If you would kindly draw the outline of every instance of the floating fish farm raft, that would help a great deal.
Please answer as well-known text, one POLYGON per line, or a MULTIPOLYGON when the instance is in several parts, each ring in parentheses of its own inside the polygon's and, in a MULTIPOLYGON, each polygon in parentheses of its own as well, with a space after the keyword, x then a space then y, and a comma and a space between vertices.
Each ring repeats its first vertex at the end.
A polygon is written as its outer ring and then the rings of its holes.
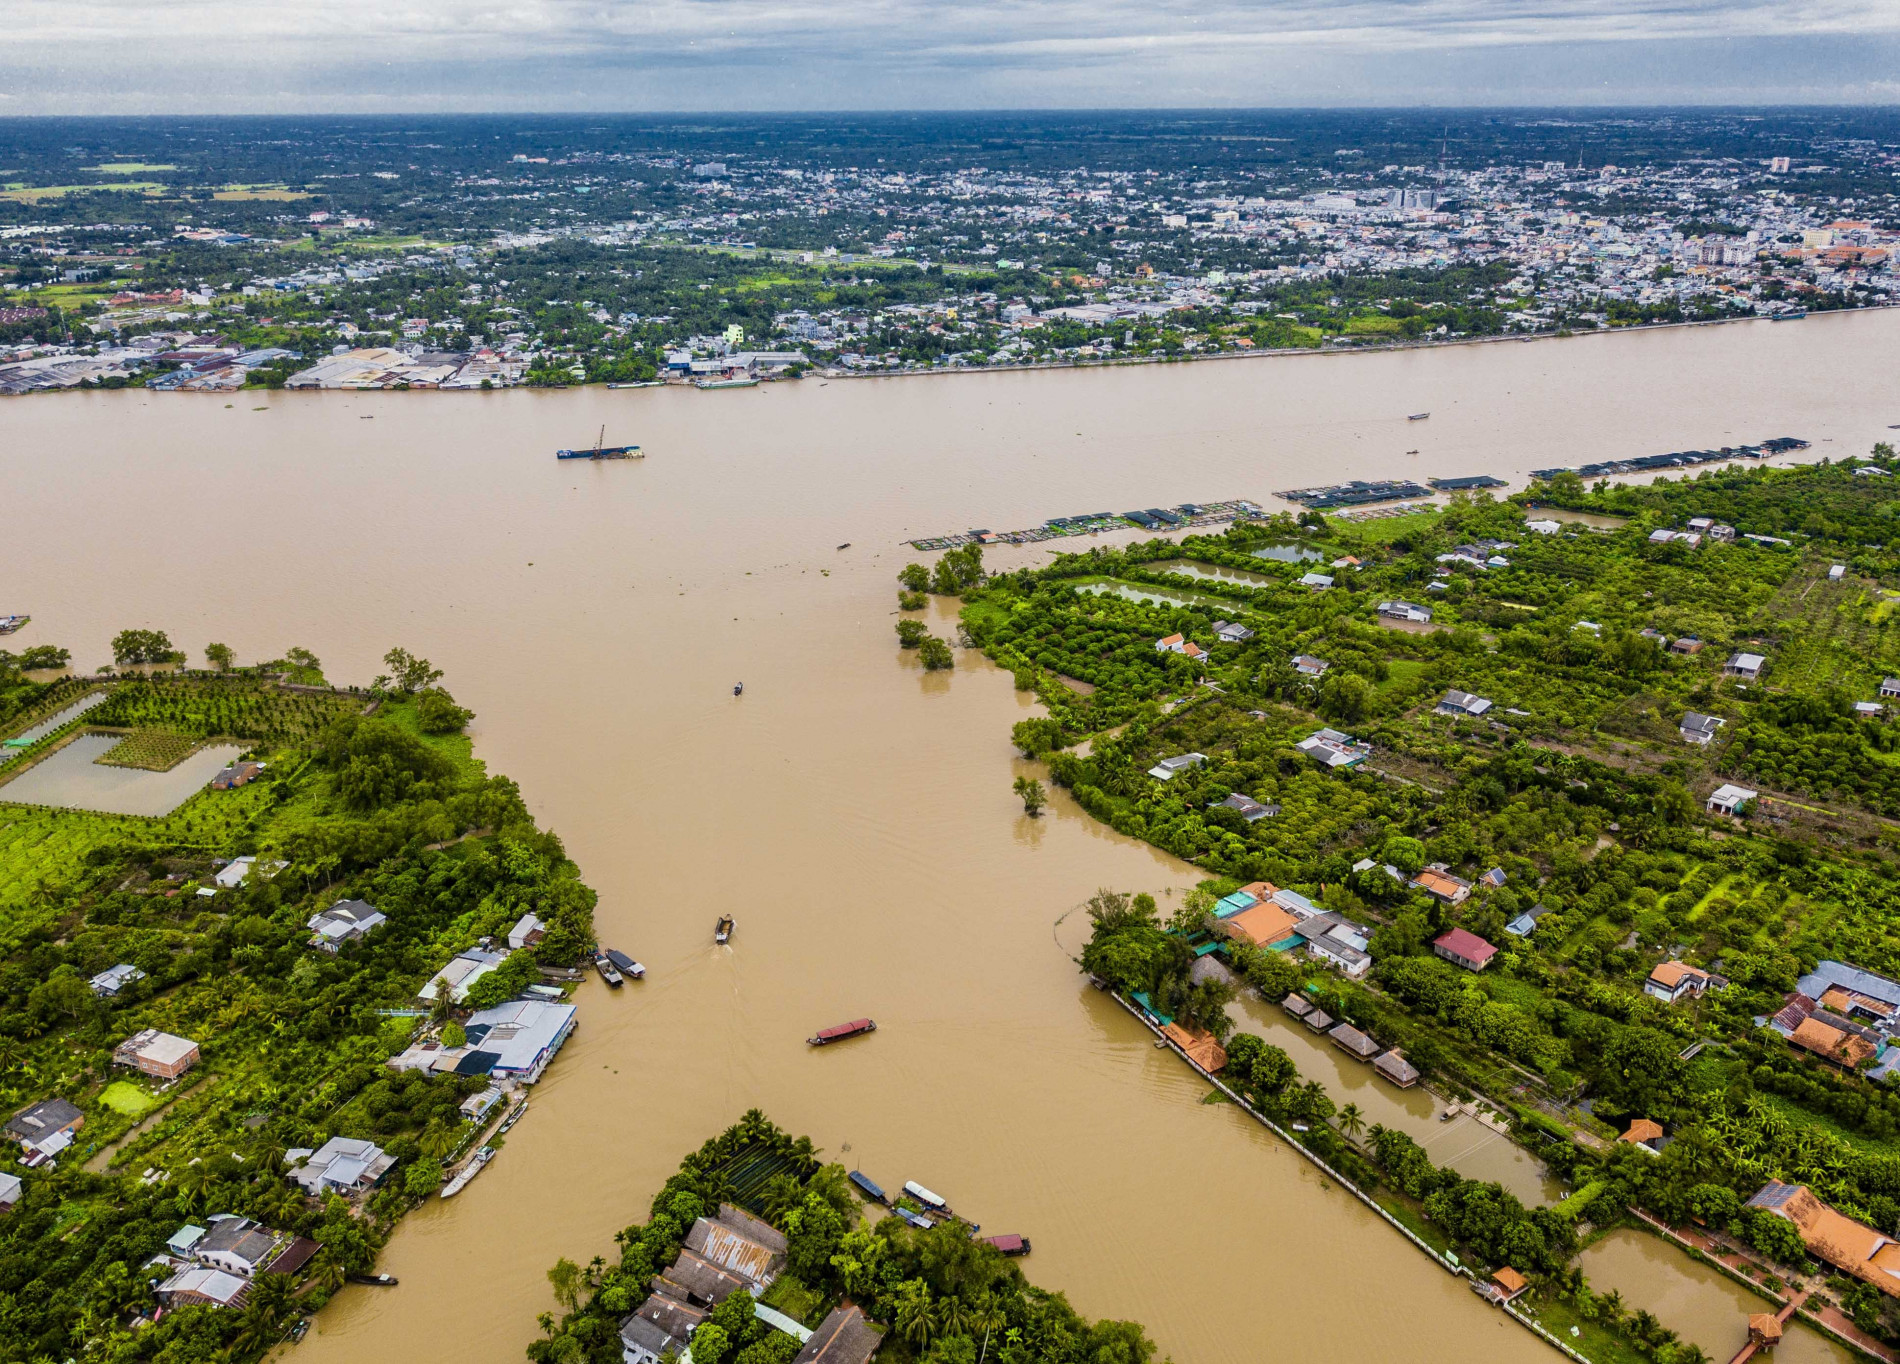
POLYGON ((916 539, 906 542, 919 551, 945 550, 972 543, 991 544, 1025 544, 1137 527, 1153 531, 1201 527, 1266 516, 1264 509, 1250 500, 1238 499, 1219 502, 1181 504, 1175 507, 1117 512, 1099 512, 1052 518, 1041 526, 1025 530, 997 532, 984 529, 943 536, 916 539))
POLYGON ((1373 482, 1357 481, 1338 485, 1281 491, 1275 494, 1278 498, 1316 510, 1337 507, 1346 507, 1411 498, 1427 498, 1431 496, 1431 489, 1409 480, 1385 480, 1373 482))
POLYGON ((1508 486, 1505 480, 1486 475, 1468 477, 1450 478, 1433 478, 1427 480, 1430 486, 1437 491, 1446 492, 1474 490, 1503 487, 1508 486))
POLYGON ((1783 437, 1767 440, 1755 445, 1688 451, 1588 464, 1577 468, 1559 467, 1531 471, 1533 479, 1549 479, 1559 474, 1574 472, 1584 479, 1682 468, 1739 459, 1761 459, 1808 448, 1811 442, 1801 438, 1783 437))

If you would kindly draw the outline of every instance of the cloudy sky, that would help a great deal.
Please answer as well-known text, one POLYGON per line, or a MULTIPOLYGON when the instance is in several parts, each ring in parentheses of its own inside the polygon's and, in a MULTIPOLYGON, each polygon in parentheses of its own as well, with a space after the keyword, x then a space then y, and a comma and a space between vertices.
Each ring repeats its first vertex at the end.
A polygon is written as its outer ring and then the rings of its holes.
POLYGON ((0 115, 52 113, 753 110, 1086 107, 1900 102, 1900 0, 848 0, 6 0, 0 7, 0 115))

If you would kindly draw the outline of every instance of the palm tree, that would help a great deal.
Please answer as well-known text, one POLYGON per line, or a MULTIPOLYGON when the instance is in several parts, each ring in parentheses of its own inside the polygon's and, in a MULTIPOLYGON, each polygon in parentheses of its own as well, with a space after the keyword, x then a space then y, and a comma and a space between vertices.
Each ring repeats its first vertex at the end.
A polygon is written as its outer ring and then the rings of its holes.
POLYGON ((922 1281, 912 1280, 900 1285, 898 1291, 899 1300, 894 1315, 894 1324, 900 1335, 916 1352, 921 1352, 933 1336, 935 1328, 928 1291, 922 1281))
POLYGON ((1356 1103, 1348 1103, 1341 1110, 1338 1116, 1338 1128, 1350 1141, 1355 1139, 1366 1130, 1362 1112, 1356 1103))
POLYGON ((1599 1295, 1598 1302, 1602 1309, 1605 1321, 1613 1325, 1621 1322, 1623 1318, 1623 1300, 1618 1290, 1612 1289, 1608 1293, 1599 1295))
POLYGON ((955 1295, 948 1295, 938 1303, 936 1311, 936 1326, 940 1335, 948 1337, 969 1335, 972 1319, 970 1311, 961 1298, 955 1295))

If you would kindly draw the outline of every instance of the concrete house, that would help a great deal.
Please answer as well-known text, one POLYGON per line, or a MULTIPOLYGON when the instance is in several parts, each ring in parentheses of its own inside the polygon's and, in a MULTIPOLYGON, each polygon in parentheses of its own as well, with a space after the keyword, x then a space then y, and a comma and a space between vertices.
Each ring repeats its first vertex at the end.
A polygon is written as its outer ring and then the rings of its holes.
POLYGON ((457 1074, 489 1076, 495 1080, 531 1084, 537 1081, 575 1028, 579 1011, 571 1004, 541 999, 520 999, 472 1014, 466 1024, 467 1050, 455 1069, 457 1074))
POLYGON ((113 1064, 131 1067, 156 1078, 167 1080, 175 1079, 189 1071, 199 1060, 199 1046, 193 1041, 154 1029, 147 1029, 122 1042, 113 1054, 113 1064))
POLYGON ((1497 948, 1463 928, 1453 928, 1432 943, 1436 955, 1470 971, 1482 971, 1497 952, 1497 948))
POLYGON ((1833 1209, 1804 1186, 1769 1181, 1744 1206, 1784 1218, 1795 1226, 1810 1254, 1891 1296, 1900 1297, 1900 1242, 1833 1209))
POLYGON ((418 997, 425 1001, 433 1001, 441 991, 446 991, 453 1002, 459 1003, 465 999, 469 988, 476 980, 492 971, 506 959, 506 954, 476 949, 468 949, 457 955, 418 991, 418 997))
POLYGON ((1725 783, 1708 797, 1706 807, 1710 812, 1730 816, 1738 815, 1748 804, 1760 796, 1756 790, 1725 783))
POLYGON ((1384 618, 1409 623, 1430 623, 1433 617, 1431 609, 1402 600, 1381 601, 1376 608, 1379 615, 1384 618))
POLYGON ((1302 676, 1317 678, 1323 676, 1330 666, 1328 661, 1304 654, 1292 656, 1292 664, 1296 673, 1302 676))
POLYGON ((511 951, 534 947, 540 943, 545 935, 545 925, 532 913, 525 913, 511 929, 507 937, 507 944, 511 951))
POLYGON ((1900 678, 1889 677, 1884 679, 1881 683, 1878 690, 1879 695, 1884 698, 1900 698, 1900 678))
POLYGON ((1207 756, 1197 752, 1193 752, 1162 759, 1147 774, 1161 781, 1169 781, 1178 773, 1198 766, 1207 761, 1207 756))
POLYGON ((1242 643, 1255 637, 1255 631, 1236 622, 1214 621, 1211 628, 1222 643, 1242 643))
POLYGON ((1727 675, 1752 680, 1759 679, 1767 661, 1764 655, 1744 652, 1738 652, 1732 656, 1724 666, 1723 672, 1727 675))

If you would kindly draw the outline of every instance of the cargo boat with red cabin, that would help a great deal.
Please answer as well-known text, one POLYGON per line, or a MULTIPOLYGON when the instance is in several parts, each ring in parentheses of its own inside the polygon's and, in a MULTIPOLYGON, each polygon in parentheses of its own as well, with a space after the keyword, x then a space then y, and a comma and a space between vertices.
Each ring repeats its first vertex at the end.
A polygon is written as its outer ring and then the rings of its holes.
POLYGON ((807 1040, 811 1046, 821 1046, 859 1036, 876 1030, 876 1023, 868 1018, 862 1018, 824 1029, 807 1040))

